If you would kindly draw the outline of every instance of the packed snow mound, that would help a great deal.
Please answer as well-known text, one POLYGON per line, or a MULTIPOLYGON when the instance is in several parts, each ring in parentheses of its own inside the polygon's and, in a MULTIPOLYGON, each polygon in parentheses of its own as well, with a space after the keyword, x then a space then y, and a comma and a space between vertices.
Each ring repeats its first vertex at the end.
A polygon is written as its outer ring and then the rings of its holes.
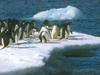
POLYGON ((57 8, 59 9, 54 8, 49 10, 43 11, 38 13, 33 16, 33 19, 38 20, 51 20, 49 21, 54 20, 66 20, 77 19, 81 17, 82 17, 82 13, 78 8, 68 5, 70 6, 68 6, 65 8, 57 8))

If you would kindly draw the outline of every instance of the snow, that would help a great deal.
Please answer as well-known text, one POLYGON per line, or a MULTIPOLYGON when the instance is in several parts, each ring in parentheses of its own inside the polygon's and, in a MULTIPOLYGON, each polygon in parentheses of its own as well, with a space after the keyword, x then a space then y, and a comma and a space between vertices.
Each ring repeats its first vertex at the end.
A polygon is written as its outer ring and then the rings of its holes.
MULTIPOLYGON (((52 40, 47 43, 39 43, 39 40, 35 41, 37 40, 34 41, 34 39, 27 38, 18 42, 17 44, 13 44, 6 48, 2 49, 0 49, 0 75, 11 75, 15 74, 16 75, 21 75, 26 73, 32 70, 32 72, 35 72, 36 74, 36 69, 38 68, 43 71, 44 70, 40 67, 44 67, 46 64, 48 60, 48 59, 52 57, 52 52, 54 53, 55 57, 60 56, 63 52, 67 52, 67 50, 82 48, 91 49, 96 47, 100 45, 100 37, 96 37, 91 35, 75 32, 72 32, 74 33, 70 35, 69 39, 56 40, 52 40), (32 68, 31 70, 29 69, 32 68), (10 72, 12 73, 9 73, 10 72)), ((51 71, 51 68, 53 71, 53 67, 48 66, 50 67, 47 69, 51 71)), ((52 63, 52 61, 54 62, 55 60, 51 60, 52 63)), ((40 75, 42 75, 41 72, 40 75)))
POLYGON ((77 19, 81 17, 82 17, 82 12, 77 8, 73 6, 69 6, 71 5, 67 6, 66 8, 57 8, 59 9, 54 8, 49 10, 43 11, 38 13, 33 16, 33 19, 38 20, 47 20, 45 19, 50 20, 66 20, 67 19, 68 20, 73 19, 77 19))

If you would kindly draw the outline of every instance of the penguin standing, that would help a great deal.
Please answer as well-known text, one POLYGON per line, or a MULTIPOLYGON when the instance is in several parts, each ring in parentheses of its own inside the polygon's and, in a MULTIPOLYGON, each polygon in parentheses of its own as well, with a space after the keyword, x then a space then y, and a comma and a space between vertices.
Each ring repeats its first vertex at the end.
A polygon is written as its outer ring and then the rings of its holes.
POLYGON ((59 31, 60 31, 57 25, 53 25, 52 31, 51 34, 51 38, 53 39, 57 39, 58 37, 59 31))
POLYGON ((2 42, 3 48, 7 47, 9 44, 9 38, 8 31, 3 32, 5 33, 1 33, 4 34, 2 40, 2 42))
POLYGON ((40 35, 39 36, 40 42, 42 42, 47 43, 47 42, 50 38, 50 33, 47 26, 43 26, 40 31, 40 35))
POLYGON ((1 39, 3 47, 4 48, 8 46, 9 44, 9 33, 7 25, 8 24, 4 21, 2 25, 1 32, 1 39))

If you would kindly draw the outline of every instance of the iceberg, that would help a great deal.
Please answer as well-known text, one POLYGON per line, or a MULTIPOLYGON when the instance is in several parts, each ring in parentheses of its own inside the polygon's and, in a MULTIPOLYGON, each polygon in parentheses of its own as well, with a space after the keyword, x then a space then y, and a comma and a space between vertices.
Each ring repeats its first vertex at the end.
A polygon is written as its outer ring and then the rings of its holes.
POLYGON ((41 20, 39 21, 47 20, 51 21, 56 20, 60 20, 58 21, 65 20, 69 20, 82 18, 83 15, 81 11, 79 11, 81 10, 73 6, 68 5, 70 6, 68 6, 65 8, 56 8, 58 9, 55 8, 48 10, 40 12, 34 15, 33 18, 35 20, 41 20))
POLYGON ((64 53, 70 50, 82 49, 86 49, 90 50, 94 48, 96 48, 100 46, 100 37, 96 37, 91 35, 75 32, 72 32, 74 33, 69 36, 69 39, 56 40, 52 40, 47 43, 39 43, 38 38, 37 40, 28 38, 29 39, 20 40, 16 45, 16 43, 11 45, 7 48, 1 49, 0 52, 0 75, 27 75, 31 74, 36 75, 50 75, 46 73, 50 72, 58 72, 62 70, 66 70, 65 69, 68 68, 67 70, 69 70, 69 68, 67 64, 67 67, 65 62, 64 66, 62 63, 64 62, 61 63, 62 60, 58 62, 59 56, 61 58, 63 54, 64 53), (50 66, 50 63, 54 63, 57 62, 56 64, 58 63, 58 67, 56 66, 57 67, 53 66, 50 66), (54 71, 53 70, 54 68, 54 71))

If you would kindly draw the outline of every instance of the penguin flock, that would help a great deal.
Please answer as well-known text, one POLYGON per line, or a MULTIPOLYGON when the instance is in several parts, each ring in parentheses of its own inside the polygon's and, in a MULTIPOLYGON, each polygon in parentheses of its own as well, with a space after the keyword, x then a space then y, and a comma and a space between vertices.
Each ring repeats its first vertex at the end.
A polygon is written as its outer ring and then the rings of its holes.
POLYGON ((10 43, 17 43, 18 41, 19 40, 20 40, 26 37, 30 37, 28 36, 33 32, 31 31, 35 28, 34 25, 34 20, 30 21, 22 20, 11 19, 8 19, 4 20, 0 20, 0 45, 4 47, 3 48, 7 47, 10 43))

